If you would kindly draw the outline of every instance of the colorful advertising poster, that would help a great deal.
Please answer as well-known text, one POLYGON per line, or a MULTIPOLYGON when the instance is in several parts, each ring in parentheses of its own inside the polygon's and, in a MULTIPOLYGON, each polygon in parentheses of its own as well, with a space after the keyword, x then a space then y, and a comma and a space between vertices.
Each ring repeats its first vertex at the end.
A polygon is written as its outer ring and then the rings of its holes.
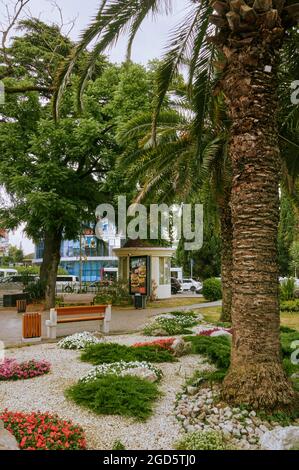
POLYGON ((147 295, 148 291, 147 287, 148 283, 148 272, 149 266, 148 261, 148 257, 144 256, 145 257, 130 257, 130 294, 132 295, 136 294, 147 295))

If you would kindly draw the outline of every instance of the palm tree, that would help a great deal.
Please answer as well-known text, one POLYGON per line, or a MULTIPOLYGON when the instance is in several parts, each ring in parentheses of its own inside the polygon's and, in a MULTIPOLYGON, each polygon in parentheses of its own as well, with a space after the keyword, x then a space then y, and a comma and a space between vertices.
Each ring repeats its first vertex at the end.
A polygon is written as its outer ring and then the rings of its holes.
POLYGON ((197 120, 192 101, 186 92, 181 90, 178 99, 172 99, 169 104, 171 108, 159 113, 156 136, 157 144, 153 147, 151 138, 152 124, 152 113, 142 113, 123 125, 118 134, 118 140, 121 146, 126 149, 119 162, 119 170, 126 175, 127 184, 134 188, 138 182, 137 202, 166 203, 170 204, 191 201, 200 195, 206 203, 212 198, 218 210, 222 243, 221 258, 221 272, 223 297, 220 321, 231 322, 232 282, 231 278, 232 266, 232 229, 230 205, 231 181, 231 175, 230 164, 227 151, 228 131, 228 121, 225 115, 222 100, 218 97, 211 100, 209 107, 206 111, 205 128, 198 156, 196 128, 195 124, 197 120), (136 151, 136 141, 139 145, 136 151))
MULTIPOLYGON (((294 399, 294 392, 283 370, 280 352, 279 330, 280 326, 278 288, 277 239, 279 212, 279 187, 281 167, 280 152, 278 142, 278 73, 281 46, 288 38, 288 31, 297 24, 299 16, 299 5, 292 0, 211 0, 190 0, 190 9, 183 24, 175 31, 159 75, 156 110, 153 122, 152 139, 155 144, 157 121, 163 101, 173 77, 178 73, 179 66, 188 59, 189 69, 189 81, 194 93, 201 89, 203 76, 211 76, 213 69, 215 47, 222 54, 224 62, 221 78, 216 87, 224 94, 231 123, 229 145, 232 174, 231 204, 233 229, 233 289, 232 310, 233 334, 231 366, 223 384, 223 398, 229 402, 244 403, 256 408, 274 409, 292 406, 294 399)), ((70 60, 64 65, 57 80, 57 90, 54 102, 56 115, 58 111, 58 103, 77 58, 87 45, 98 36, 91 60, 81 81, 80 98, 96 57, 109 44, 115 41, 127 27, 130 32, 130 46, 143 20, 148 14, 170 9, 171 0, 107 0, 102 2, 98 15, 83 35, 70 60)), ((198 148, 202 139, 202 120, 197 127, 198 148)))

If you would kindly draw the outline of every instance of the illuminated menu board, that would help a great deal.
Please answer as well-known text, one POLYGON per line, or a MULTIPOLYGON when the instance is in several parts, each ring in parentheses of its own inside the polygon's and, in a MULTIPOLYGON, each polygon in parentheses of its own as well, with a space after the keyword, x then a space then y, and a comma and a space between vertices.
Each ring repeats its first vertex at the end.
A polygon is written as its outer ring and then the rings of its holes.
POLYGON ((142 257, 130 257, 130 294, 133 295, 135 294, 148 295, 148 289, 149 267, 149 259, 146 255, 142 257))

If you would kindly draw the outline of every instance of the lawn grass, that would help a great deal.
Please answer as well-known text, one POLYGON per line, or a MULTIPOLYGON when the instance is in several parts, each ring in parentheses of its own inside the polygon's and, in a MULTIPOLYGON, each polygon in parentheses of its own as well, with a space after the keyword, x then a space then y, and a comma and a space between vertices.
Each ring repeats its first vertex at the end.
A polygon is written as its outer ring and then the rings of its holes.
POLYGON ((91 382, 84 383, 80 382, 66 390, 65 394, 67 398, 73 401, 77 404, 90 410, 99 415, 117 415, 134 418, 141 421, 145 421, 153 412, 153 405, 155 401, 161 395, 156 384, 136 377, 128 376, 121 377, 110 375, 103 377, 91 382))
POLYGON ((171 351, 157 345, 151 346, 131 347, 114 343, 100 343, 98 344, 88 346, 81 354, 81 360, 96 365, 107 363, 109 364, 121 361, 128 362, 140 361, 141 362, 145 361, 154 363, 173 362, 177 360, 174 356, 171 351))
MULTIPOLYGON (((155 309, 156 308, 173 308, 185 306, 190 306, 198 304, 208 302, 204 298, 194 295, 194 297, 183 297, 179 298, 177 297, 173 297, 169 299, 155 300, 157 301, 147 302, 147 308, 155 309)), ((132 310, 133 305, 122 305, 120 306, 116 305, 112 306, 118 310, 132 310)))
MULTIPOLYGON (((221 312, 221 307, 209 307, 205 308, 206 307, 198 309, 196 310, 204 316, 204 320, 210 323, 218 323, 219 321, 220 316, 221 312)), ((281 314, 281 325, 289 327, 299 331, 299 313, 295 313, 283 312, 281 314)))

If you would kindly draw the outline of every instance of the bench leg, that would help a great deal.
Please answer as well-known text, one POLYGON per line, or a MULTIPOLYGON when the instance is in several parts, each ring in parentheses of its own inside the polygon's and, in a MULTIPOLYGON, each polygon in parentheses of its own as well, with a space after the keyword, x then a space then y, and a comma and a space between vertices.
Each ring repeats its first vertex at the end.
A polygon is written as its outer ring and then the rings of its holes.
POLYGON ((47 338, 50 339, 56 339, 57 337, 57 329, 56 325, 47 325, 47 338))
POLYGON ((104 334, 108 334, 110 331, 111 312, 111 305, 108 305, 106 308, 104 320, 103 325, 103 332, 104 334))

